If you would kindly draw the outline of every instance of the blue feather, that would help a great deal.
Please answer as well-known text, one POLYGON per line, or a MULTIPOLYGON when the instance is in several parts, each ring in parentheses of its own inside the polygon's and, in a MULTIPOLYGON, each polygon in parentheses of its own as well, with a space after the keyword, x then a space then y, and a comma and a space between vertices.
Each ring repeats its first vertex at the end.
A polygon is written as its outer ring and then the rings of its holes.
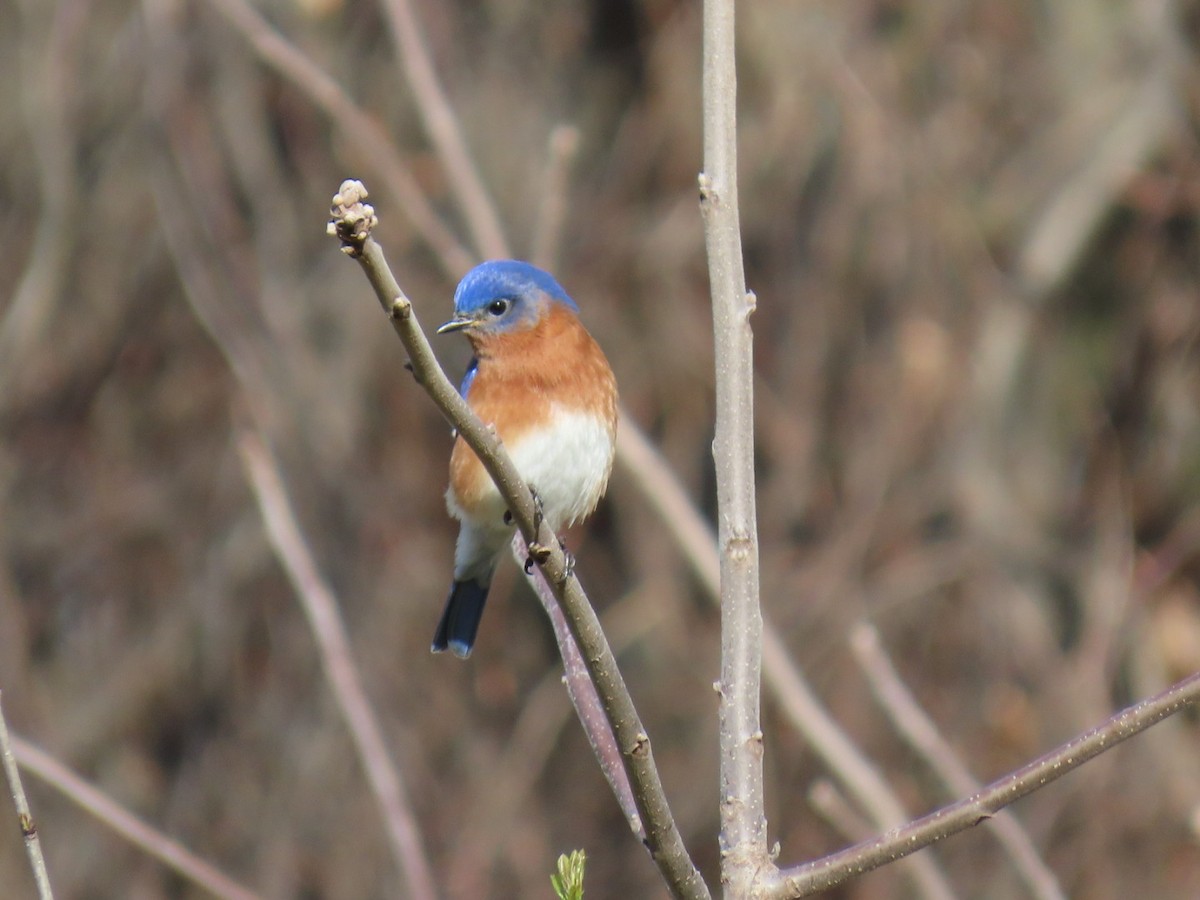
POLYGON ((473 357, 468 364, 462 381, 459 390, 460 395, 464 398, 468 397, 468 392, 477 372, 478 366, 478 358, 473 357))
POLYGON ((434 653, 449 649, 455 656, 466 659, 470 654, 475 641, 488 592, 489 586, 474 580, 454 581, 435 634, 431 648, 434 653))

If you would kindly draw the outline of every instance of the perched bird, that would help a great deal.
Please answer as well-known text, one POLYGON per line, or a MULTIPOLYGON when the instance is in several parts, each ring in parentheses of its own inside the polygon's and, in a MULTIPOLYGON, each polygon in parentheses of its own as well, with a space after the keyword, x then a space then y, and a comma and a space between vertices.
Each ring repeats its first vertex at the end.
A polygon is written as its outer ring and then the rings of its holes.
MULTIPOLYGON (((454 315, 437 333, 463 331, 475 351, 459 391, 483 422, 493 427, 517 468, 537 496, 544 519, 555 532, 590 515, 605 491, 614 458, 617 411, 616 382, 606 357, 579 320, 577 305, 551 275, 524 261, 502 260, 482 263, 467 273, 456 289, 454 315)), ((465 659, 472 650, 495 565, 514 534, 505 503, 474 451, 458 435, 452 451, 447 507, 461 523, 455 556, 454 581, 432 644, 433 652, 448 650, 465 659)))

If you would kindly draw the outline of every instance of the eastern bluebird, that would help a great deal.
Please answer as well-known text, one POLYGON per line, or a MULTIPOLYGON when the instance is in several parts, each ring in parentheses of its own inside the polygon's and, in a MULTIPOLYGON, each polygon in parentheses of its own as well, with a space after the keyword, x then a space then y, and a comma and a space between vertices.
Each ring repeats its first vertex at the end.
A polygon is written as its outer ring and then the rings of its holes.
MULTIPOLYGON (((438 329, 438 334, 463 330, 475 351, 459 391, 484 423, 493 426, 520 474, 536 493, 544 520, 556 531, 589 516, 605 491, 614 458, 617 411, 616 382, 605 355, 578 319, 578 307, 551 275, 528 263, 512 260, 484 262, 470 271, 456 288, 454 317, 438 329)), ((448 650, 465 659, 472 650, 494 569, 514 530, 507 516, 507 506, 479 459, 459 435, 452 450, 447 504, 450 514, 462 522, 455 553, 454 580, 432 643, 433 652, 448 650)))

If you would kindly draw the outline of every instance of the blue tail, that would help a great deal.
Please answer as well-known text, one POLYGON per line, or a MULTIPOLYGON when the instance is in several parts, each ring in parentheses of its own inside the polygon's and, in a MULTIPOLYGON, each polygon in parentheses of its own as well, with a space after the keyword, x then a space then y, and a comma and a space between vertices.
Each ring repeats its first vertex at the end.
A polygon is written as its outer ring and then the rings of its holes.
POLYGON ((454 581, 430 649, 436 653, 449 649, 455 656, 466 659, 473 648, 489 587, 474 580, 454 581))

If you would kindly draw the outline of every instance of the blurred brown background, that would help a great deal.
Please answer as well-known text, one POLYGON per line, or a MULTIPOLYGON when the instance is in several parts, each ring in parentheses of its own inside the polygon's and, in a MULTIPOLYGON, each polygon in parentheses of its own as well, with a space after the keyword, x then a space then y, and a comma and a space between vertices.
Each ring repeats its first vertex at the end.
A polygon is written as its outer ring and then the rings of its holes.
MULTIPOLYGON (((427 327, 447 318, 454 282, 363 145, 255 51, 224 0, 8 0, 0 8, 0 680, 11 726, 198 853, 270 897, 388 898, 402 893, 377 814, 291 589, 270 549, 231 435, 250 408, 269 433, 317 563, 339 597, 367 686, 410 791, 441 891, 455 897, 546 897, 556 854, 586 848, 589 897, 662 897, 657 874, 628 832, 566 707, 545 617, 511 570, 500 576, 471 661, 428 654, 449 577, 455 529, 442 507, 449 430, 405 371, 403 353, 360 273, 323 232, 330 195, 346 175, 365 179, 382 221, 378 234, 427 327)), ((823 698, 916 814, 950 798, 880 715, 845 644, 851 626, 869 616, 913 690, 979 779, 991 779, 1200 666, 1200 364, 1197 4, 1159 0, 1084 2, 800 0, 740 6, 741 197, 748 285, 756 292, 760 525, 765 609, 823 698)), ((425 38, 518 256, 531 254, 557 125, 578 128, 555 269, 611 358, 626 404, 709 516, 713 515, 711 330, 696 181, 700 160, 698 4, 666 0, 419 2, 425 38)), ((715 880, 717 617, 630 475, 618 468, 602 511, 571 539, 581 578, 607 620, 690 848, 715 880)), ((1169 721, 1014 808, 1070 897, 1200 897, 1200 726, 1194 713, 1169 721)), ((265 0, 258 9, 393 137, 400 161, 459 237, 466 234, 447 179, 425 136, 377 3, 265 0)), ((54 886, 66 898, 196 896, 200 894, 27 775, 54 886)), ((768 697, 764 701, 770 829, 788 863, 832 851, 848 840, 804 801, 825 771, 768 697)), ((1018 897, 1025 891, 991 836, 976 830, 933 849, 961 897, 1018 897)), ((0 896, 32 892, 16 828, 0 828, 0 896)), ((845 886, 838 897, 905 897, 914 889, 898 866, 845 886)), ((434 342, 455 379, 467 358, 464 341, 434 342)))

